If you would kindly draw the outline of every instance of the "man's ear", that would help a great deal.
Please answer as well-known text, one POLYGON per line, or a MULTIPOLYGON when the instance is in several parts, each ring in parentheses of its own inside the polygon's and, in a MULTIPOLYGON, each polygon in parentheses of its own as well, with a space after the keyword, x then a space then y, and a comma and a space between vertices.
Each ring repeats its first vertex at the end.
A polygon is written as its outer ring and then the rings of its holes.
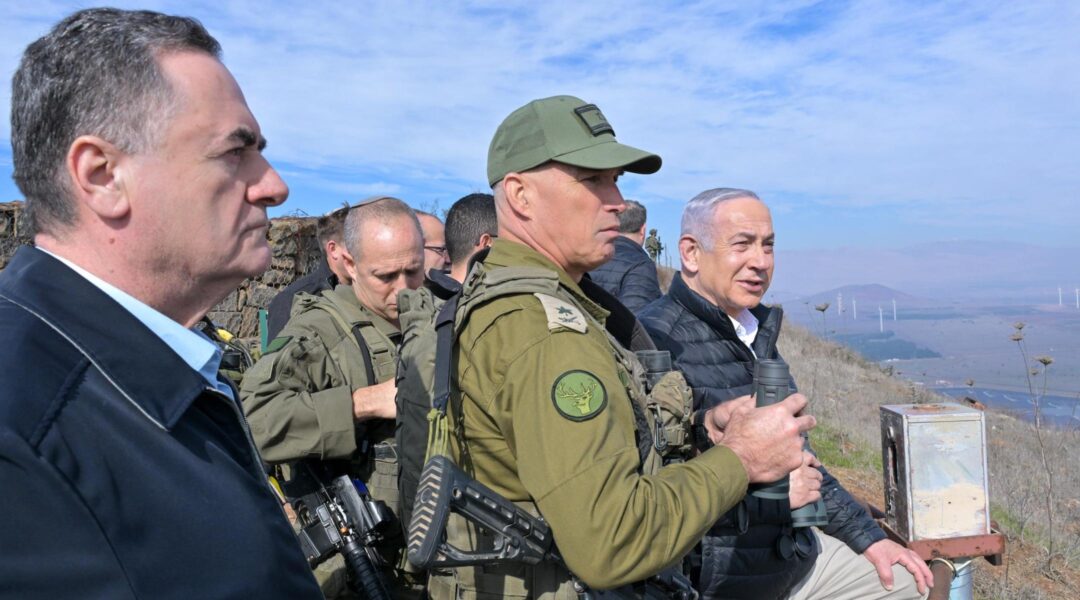
POLYGON ((125 178, 130 176, 126 163, 122 165, 121 161, 126 155, 112 144, 96 136, 79 136, 69 147, 65 162, 75 199, 103 220, 113 220, 125 218, 131 209, 125 178))
POLYGON ((497 184, 502 186, 507 204, 514 213, 520 216, 527 217, 531 216, 534 205, 532 201, 535 191, 527 177, 519 173, 510 172, 497 184))
POLYGON ((341 260, 344 252, 344 245, 338 243, 335 239, 330 239, 325 243, 324 251, 329 258, 330 256, 332 260, 341 260))
POLYGON ((682 271, 692 275, 697 273, 699 270, 700 255, 703 251, 699 241, 691 235, 683 235, 679 241, 679 249, 682 271))
POLYGON ((351 279, 356 280, 358 275, 357 270, 358 266, 351 254, 343 244, 338 247, 345 270, 351 279))
POLYGON ((482 233, 476 245, 480 249, 488 248, 492 245, 494 240, 493 236, 487 233, 482 233))

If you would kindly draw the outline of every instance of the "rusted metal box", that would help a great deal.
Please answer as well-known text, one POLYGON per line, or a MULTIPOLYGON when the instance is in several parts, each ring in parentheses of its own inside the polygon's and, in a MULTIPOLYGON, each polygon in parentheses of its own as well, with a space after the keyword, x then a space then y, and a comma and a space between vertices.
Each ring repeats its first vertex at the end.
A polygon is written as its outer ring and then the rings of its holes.
POLYGON ((883 460, 885 485, 886 519, 898 535, 909 541, 990 534, 987 456, 984 415, 981 411, 956 404, 885 405, 880 407, 883 460))

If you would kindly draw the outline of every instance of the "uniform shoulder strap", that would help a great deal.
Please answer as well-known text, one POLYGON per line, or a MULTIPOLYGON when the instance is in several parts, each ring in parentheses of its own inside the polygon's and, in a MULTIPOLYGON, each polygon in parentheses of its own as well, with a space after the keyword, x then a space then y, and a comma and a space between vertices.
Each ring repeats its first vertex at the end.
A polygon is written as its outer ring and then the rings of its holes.
POLYGON ((538 294, 555 295, 559 287, 559 279, 557 274, 550 270, 538 267, 503 267, 487 268, 486 265, 472 271, 463 288, 455 317, 456 328, 460 329, 475 308, 499 297, 523 294, 538 294))
POLYGON ((472 271, 462 290, 449 298, 439 310, 434 321, 436 336, 435 376, 432 400, 432 408, 445 416, 452 385, 453 346, 456 340, 456 333, 463 326, 472 310, 499 297, 523 294, 553 294, 558 288, 558 275, 550 270, 536 267, 504 267, 490 268, 482 266, 472 271))

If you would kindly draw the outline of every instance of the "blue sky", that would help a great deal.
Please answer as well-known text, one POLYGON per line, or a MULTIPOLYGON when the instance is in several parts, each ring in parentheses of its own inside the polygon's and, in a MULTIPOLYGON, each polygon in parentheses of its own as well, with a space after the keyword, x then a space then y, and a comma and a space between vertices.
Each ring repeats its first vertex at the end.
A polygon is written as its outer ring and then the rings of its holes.
MULTIPOLYGON (((623 194, 644 202, 666 242, 676 241, 682 204, 700 190, 721 186, 753 188, 772 206, 780 248, 897 248, 913 242, 970 239, 1074 246, 1080 218, 1080 2, 801 2, 598 2, 112 2, 198 17, 223 44, 226 63, 239 81, 270 142, 267 154, 292 187, 291 200, 277 211, 315 214, 374 193, 392 193, 419 207, 448 206, 459 196, 485 188, 486 145, 502 117, 530 99, 566 92, 600 105, 622 141, 661 154, 665 165, 657 175, 625 177, 623 194)), ((8 1, 0 18, 0 113, 9 114, 10 80, 23 48, 60 18, 89 2, 8 1)), ((12 182, 7 118, 0 122, 0 201, 21 197, 12 182)))

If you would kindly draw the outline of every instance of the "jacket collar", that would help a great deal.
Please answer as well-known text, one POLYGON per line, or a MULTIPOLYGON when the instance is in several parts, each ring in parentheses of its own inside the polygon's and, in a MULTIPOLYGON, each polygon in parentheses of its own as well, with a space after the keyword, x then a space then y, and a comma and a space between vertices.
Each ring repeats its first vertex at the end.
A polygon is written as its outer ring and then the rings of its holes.
POLYGON ((435 269, 430 269, 426 275, 425 286, 431 291, 433 295, 442 300, 446 300, 462 290, 462 284, 451 277, 446 272, 435 269))
MULTIPOLYGON (((668 293, 672 299, 710 327, 725 339, 739 340, 729 315, 721 309, 690 288, 681 277, 681 272, 676 272, 670 285, 668 293)), ((754 350, 760 358, 767 358, 761 352, 769 347, 778 330, 779 309, 772 309, 762 304, 750 309, 751 314, 758 319, 759 325, 758 335, 753 344, 754 350)))
POLYGON ((615 238, 614 243, 617 246, 616 253, 623 249, 622 251, 635 251, 646 256, 649 256, 642 246, 635 241, 623 235, 620 235, 615 238))
POLYGON ((105 293, 60 261, 35 248, 21 247, 0 277, 0 295, 31 313, 75 346, 122 394, 159 427, 169 430, 177 423, 197 396, 208 388, 207 382, 154 333, 105 293))

